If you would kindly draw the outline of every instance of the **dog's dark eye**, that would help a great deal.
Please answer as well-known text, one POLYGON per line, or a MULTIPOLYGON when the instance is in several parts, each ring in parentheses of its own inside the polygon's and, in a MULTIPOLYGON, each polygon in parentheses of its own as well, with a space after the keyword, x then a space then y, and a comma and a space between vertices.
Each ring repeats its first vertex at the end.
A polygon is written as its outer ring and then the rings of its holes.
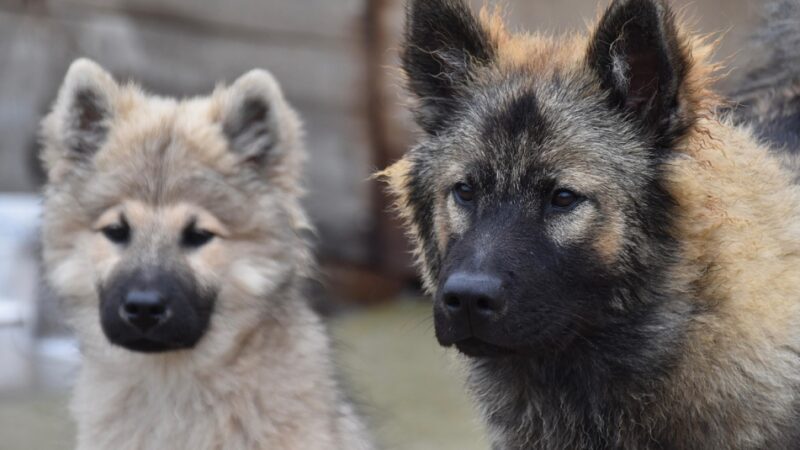
POLYGON ((567 189, 559 189, 554 192, 551 202, 552 206, 561 209, 566 209, 572 207, 579 200, 579 196, 575 193, 567 189))
POLYGON ((475 192, 471 186, 465 183, 461 182, 456 184, 453 188, 453 193, 454 197, 459 204, 465 205, 469 204, 474 200, 475 196, 475 192))
POLYGON ((124 245, 128 243, 130 239, 131 231, 130 227, 124 217, 120 222, 121 223, 109 225, 101 229, 101 231, 107 239, 116 244, 124 245))
POLYGON ((188 248, 197 248, 206 244, 216 236, 212 232, 197 228, 195 223, 191 223, 183 230, 181 238, 181 245, 188 248))

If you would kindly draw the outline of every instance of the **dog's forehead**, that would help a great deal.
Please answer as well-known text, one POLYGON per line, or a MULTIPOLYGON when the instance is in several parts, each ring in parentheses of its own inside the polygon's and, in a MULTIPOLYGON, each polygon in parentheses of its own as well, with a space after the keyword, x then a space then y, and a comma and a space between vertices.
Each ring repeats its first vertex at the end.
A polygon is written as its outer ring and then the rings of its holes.
POLYGON ((206 105, 195 102, 177 102, 161 101, 156 98, 142 103, 135 109, 114 119, 105 143, 92 160, 92 171, 97 178, 117 179, 130 192, 137 192, 142 195, 162 195, 174 190, 185 190, 184 186, 198 184, 198 179, 212 179, 235 175, 235 158, 229 150, 221 131, 221 127, 213 121, 212 111, 206 105))
POLYGON ((96 216, 109 208, 128 200, 135 200, 149 205, 156 206, 186 202, 200 206, 216 216, 234 219, 240 215, 233 206, 247 202, 248 194, 239 182, 233 163, 227 159, 230 155, 221 152, 217 158, 185 137, 185 133, 170 130, 151 133, 147 130, 139 130, 139 134, 133 133, 133 139, 111 140, 106 148, 98 154, 91 175, 75 188, 89 216, 96 216))
POLYGON ((470 170, 479 171, 489 169, 507 178, 525 177, 532 171, 574 171, 587 173, 612 170, 615 164, 629 165, 645 155, 635 129, 619 114, 606 106, 605 98, 586 74, 564 72, 542 77, 535 73, 513 73, 487 81, 475 89, 464 103, 462 115, 447 133, 437 138, 434 145, 446 148, 437 159, 448 162, 446 172, 470 170), (457 167, 453 167, 453 161, 458 161, 457 167))
POLYGON ((214 109, 208 101, 196 100, 178 102, 162 101, 155 97, 143 102, 137 108, 115 118, 111 125, 107 142, 96 156, 94 163, 98 170, 110 170, 119 165, 135 166, 146 173, 150 173, 160 170, 161 166, 169 165, 172 170, 180 169, 182 161, 188 163, 201 163, 222 172, 232 171, 232 159, 220 125, 214 115, 214 109))

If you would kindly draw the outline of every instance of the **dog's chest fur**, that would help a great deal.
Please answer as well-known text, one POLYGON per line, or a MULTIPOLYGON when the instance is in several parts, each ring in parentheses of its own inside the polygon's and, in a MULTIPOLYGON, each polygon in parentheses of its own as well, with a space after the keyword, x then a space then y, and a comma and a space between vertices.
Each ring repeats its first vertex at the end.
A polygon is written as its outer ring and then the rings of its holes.
POLYGON ((228 358, 211 363, 191 359, 191 355, 135 358, 121 364, 95 360, 90 355, 84 363, 71 407, 79 424, 78 448, 82 450, 97 449, 145 449, 168 448, 214 449, 308 449, 367 448, 365 442, 348 442, 363 431, 347 405, 340 398, 332 375, 327 338, 322 331, 313 327, 302 330, 258 329, 228 358))

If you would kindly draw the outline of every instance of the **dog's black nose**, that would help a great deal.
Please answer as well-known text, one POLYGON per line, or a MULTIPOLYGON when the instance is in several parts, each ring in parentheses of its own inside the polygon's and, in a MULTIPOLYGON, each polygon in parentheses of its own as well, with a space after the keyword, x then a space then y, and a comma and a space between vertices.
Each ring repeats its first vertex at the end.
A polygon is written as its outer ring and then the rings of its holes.
POLYGON ((170 317, 170 312, 165 297, 157 290, 131 290, 127 294, 120 308, 120 314, 122 319, 142 331, 145 332, 157 325, 166 321, 170 317))
POLYGON ((481 322, 494 319, 503 313, 505 303, 501 292, 502 282, 498 277, 489 274, 457 272, 449 276, 442 288, 441 298, 445 308, 454 319, 470 320, 473 325, 477 325, 481 322))

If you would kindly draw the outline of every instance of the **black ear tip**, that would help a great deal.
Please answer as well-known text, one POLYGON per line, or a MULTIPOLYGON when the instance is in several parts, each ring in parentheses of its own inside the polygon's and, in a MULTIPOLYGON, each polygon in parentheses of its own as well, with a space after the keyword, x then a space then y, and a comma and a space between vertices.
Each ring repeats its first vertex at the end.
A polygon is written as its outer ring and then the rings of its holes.
POLYGON ((668 3, 662 0, 615 0, 609 7, 606 12, 605 17, 617 17, 622 20, 634 21, 643 25, 649 23, 653 18, 661 19, 670 15, 671 10, 668 3))
POLYGON ((603 15, 598 26, 592 45, 596 50, 606 53, 614 47, 617 39, 621 37, 628 37, 628 43, 633 46, 650 45, 655 41, 662 41, 672 47, 677 37, 677 29, 675 23, 675 17, 666 1, 660 0, 614 0, 603 15))
POLYGON ((406 29, 411 30, 420 27, 427 27, 434 28, 447 25, 454 20, 463 21, 467 21, 474 16, 471 10, 465 2, 461 0, 410 0, 406 5, 406 29))
POLYGON ((420 102, 415 111, 417 122, 427 131, 433 133, 445 124, 456 106, 465 86, 470 84, 480 69, 490 64, 496 54, 496 47, 488 32, 466 3, 461 0, 412 0, 407 5, 407 18, 404 43, 401 48, 401 63, 407 77, 407 88, 420 102))
POLYGON ((689 65, 690 51, 683 44, 674 16, 664 0, 615 0, 602 17, 588 50, 588 63, 598 75, 603 89, 609 92, 609 105, 629 111, 665 145, 677 138, 691 118, 689 112, 682 109, 679 98, 689 65))
POLYGON ((427 11, 433 11, 445 9, 456 9, 460 7, 462 8, 466 7, 462 0, 409 0, 406 5, 408 11, 418 11, 422 12, 427 11))
POLYGON ((618 7, 624 7, 647 8, 663 8, 667 6, 667 2, 663 0, 614 0, 610 6, 611 8, 618 7))
POLYGON ((404 41, 402 52, 404 63, 409 64, 416 55, 418 59, 439 60, 446 59, 445 64, 456 64, 454 53, 465 52, 476 59, 484 62, 491 58, 493 51, 491 39, 478 18, 463 0, 411 0, 407 5, 407 12, 404 41), (448 56, 437 55, 440 51, 448 56))

